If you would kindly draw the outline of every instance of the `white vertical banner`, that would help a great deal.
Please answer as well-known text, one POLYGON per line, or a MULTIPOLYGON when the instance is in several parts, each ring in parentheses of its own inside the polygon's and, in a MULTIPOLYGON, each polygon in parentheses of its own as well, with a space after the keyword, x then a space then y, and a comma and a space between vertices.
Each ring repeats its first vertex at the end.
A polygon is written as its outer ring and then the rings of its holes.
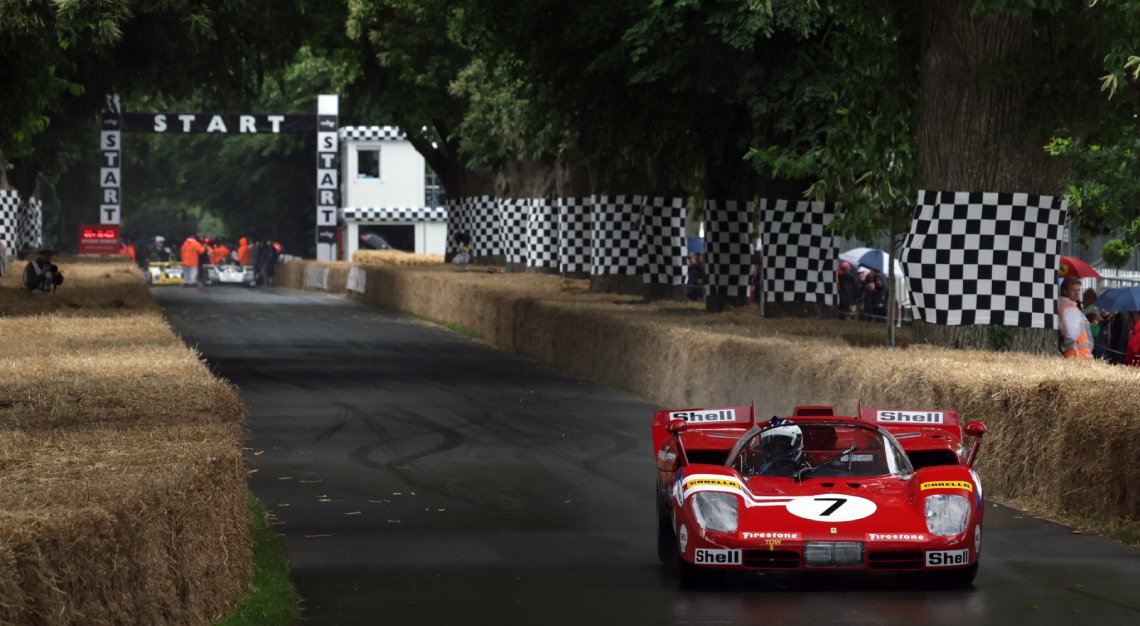
POLYGON ((318 95, 317 127, 316 244, 316 258, 320 261, 330 261, 338 259, 336 233, 338 204, 337 200, 338 184, 335 163, 338 150, 338 95, 318 95))
POLYGON ((122 114, 120 97, 114 93, 106 95, 101 125, 100 140, 101 163, 100 168, 100 195, 99 224, 121 224, 121 187, 122 157, 121 148, 122 114))

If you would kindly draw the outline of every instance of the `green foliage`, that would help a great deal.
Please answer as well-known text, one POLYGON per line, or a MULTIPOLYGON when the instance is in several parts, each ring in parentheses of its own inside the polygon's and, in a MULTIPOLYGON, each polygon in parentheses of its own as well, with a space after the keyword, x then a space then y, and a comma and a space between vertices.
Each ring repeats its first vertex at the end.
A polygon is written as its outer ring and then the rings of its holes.
POLYGON ((1133 247, 1140 244, 1140 160, 1136 157, 1140 149, 1140 139, 1136 138, 1137 127, 1129 125, 1122 129, 1123 137, 1115 138, 1106 144, 1079 140, 1071 136, 1055 137, 1044 147, 1050 155, 1067 159, 1071 165, 1071 173, 1066 181, 1065 194, 1073 220, 1080 225, 1081 240, 1086 244, 1094 236, 1108 234, 1121 235, 1103 248, 1102 256, 1110 265, 1121 266, 1128 262, 1133 247))

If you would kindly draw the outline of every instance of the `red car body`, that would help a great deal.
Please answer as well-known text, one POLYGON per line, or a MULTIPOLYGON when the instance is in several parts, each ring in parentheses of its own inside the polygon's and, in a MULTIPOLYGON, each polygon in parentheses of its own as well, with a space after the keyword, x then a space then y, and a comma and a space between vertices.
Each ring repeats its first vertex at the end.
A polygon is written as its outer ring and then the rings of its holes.
POLYGON ((664 563, 675 559, 685 582, 712 570, 781 571, 887 571, 928 573, 927 577, 954 585, 972 583, 980 555, 984 505, 981 481, 972 468, 985 427, 973 421, 963 429, 954 410, 861 409, 857 417, 835 416, 831 407, 797 407, 791 415, 757 424, 752 407, 739 406, 658 411, 654 415, 652 434, 658 480, 658 550, 664 563), (786 476, 756 475, 747 455, 770 429, 792 425, 802 436, 801 466, 786 476), (963 444, 967 435, 974 440, 969 450, 963 444), (733 529, 732 508, 737 514, 733 529))

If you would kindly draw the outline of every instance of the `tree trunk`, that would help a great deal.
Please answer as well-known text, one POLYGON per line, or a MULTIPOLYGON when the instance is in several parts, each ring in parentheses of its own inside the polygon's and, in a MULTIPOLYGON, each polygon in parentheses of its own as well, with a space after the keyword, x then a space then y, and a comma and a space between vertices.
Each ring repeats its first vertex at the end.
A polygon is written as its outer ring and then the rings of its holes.
MULTIPOLYGON (((922 34, 919 143, 919 187, 929 190, 1023 192, 1050 195, 1057 193, 1064 166, 1058 159, 1050 159, 1042 149, 1048 137, 1031 134, 1025 124, 1032 94, 1025 85, 1000 77, 1000 65, 1016 60, 1034 41, 1032 16, 1003 13, 989 20, 969 13, 976 0, 924 0, 922 7, 922 34)), ((1032 352, 1056 351, 1056 330, 984 326, 942 326, 915 322, 914 341, 961 348, 999 348, 1032 352)))

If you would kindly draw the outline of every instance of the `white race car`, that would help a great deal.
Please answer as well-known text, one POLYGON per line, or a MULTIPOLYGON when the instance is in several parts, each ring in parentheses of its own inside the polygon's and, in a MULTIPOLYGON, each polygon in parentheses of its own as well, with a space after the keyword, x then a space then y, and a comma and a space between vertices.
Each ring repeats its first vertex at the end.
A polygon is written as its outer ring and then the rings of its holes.
POLYGON ((255 287, 257 282, 254 268, 250 266, 244 266, 236 261, 226 261, 216 265, 205 265, 201 271, 201 281, 204 286, 221 285, 239 285, 249 287, 255 287))

